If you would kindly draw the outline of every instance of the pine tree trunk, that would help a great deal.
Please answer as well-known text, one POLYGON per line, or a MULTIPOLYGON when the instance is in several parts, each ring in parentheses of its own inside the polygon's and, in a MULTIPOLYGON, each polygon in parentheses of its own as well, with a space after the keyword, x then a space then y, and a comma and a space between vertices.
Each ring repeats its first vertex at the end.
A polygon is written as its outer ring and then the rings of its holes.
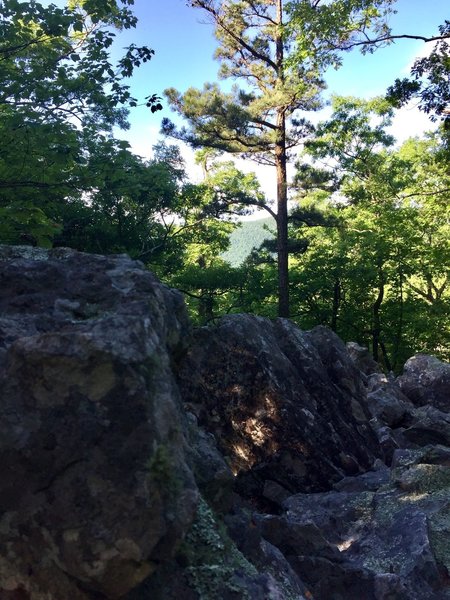
MULTIPOLYGON (((288 245, 288 222, 287 199, 287 169, 286 146, 286 120, 284 107, 279 107, 277 114, 277 139, 275 149, 275 159, 277 178, 277 248, 278 270, 278 316, 283 317, 289 317, 290 312, 289 303, 288 245)), ((283 67, 284 55, 283 43, 280 28, 276 34, 275 42, 276 46, 276 62, 278 70, 277 75, 278 81, 283 85, 284 79, 283 67)), ((276 18, 277 23, 281 26, 283 19, 282 0, 276 0, 277 13, 276 18)))
POLYGON ((277 248, 278 270, 278 315, 281 317, 289 317, 289 284, 288 261, 288 238, 287 185, 286 158, 284 145, 280 144, 276 148, 277 193, 277 248))

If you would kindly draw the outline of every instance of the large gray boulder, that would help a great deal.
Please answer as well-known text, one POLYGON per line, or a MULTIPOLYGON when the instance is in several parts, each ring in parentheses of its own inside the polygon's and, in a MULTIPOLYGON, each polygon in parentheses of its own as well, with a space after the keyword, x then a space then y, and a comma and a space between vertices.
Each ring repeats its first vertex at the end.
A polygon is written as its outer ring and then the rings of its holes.
POLYGON ((450 364, 441 361, 433 356, 418 354, 409 359, 404 366, 403 374, 397 379, 400 389, 415 405, 420 406, 425 404, 429 404, 442 411, 446 412, 450 412, 450 364))
POLYGON ((325 490, 343 476, 367 470, 382 452, 369 422, 371 417, 366 403, 366 392, 360 373, 349 356, 344 344, 330 329, 319 327, 304 333, 288 320, 278 319, 273 322, 261 317, 246 315, 225 316, 215 327, 204 328, 195 332, 187 354, 181 362, 178 373, 181 392, 186 406, 197 415, 200 424, 214 435, 220 448, 236 473, 238 490, 247 497, 262 498, 264 489, 273 488, 268 482, 274 482, 288 492, 325 490))
POLYGON ((424 600, 443 600, 448 597, 448 574, 450 570, 450 551, 448 541, 450 537, 450 473, 448 448, 431 446, 421 449, 396 451, 391 472, 384 470, 349 478, 334 491, 312 494, 296 494, 283 503, 284 511, 279 515, 258 515, 255 520, 262 536, 281 550, 299 576, 309 587, 315 600, 424 600))
POLYGON ((155 570, 156 566, 172 556, 193 521, 198 501, 198 489, 186 459, 185 420, 170 364, 182 349, 188 323, 181 295, 163 286, 144 267, 125 256, 93 256, 65 249, 45 251, 34 248, 0 248, 0 597, 39 600, 74 600, 121 597, 155 570))

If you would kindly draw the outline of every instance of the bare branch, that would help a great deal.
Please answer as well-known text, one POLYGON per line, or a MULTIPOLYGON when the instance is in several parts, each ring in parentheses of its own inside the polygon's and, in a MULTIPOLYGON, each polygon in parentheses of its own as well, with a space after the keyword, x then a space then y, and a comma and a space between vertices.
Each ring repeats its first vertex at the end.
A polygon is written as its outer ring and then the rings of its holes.
POLYGON ((399 35, 388 35, 377 38, 371 39, 364 33, 366 36, 366 40, 360 40, 348 43, 342 46, 338 46, 334 45, 336 49, 341 48, 339 49, 347 50, 351 49, 355 47, 369 45, 375 45, 383 42, 392 41, 399 39, 407 39, 420 40, 426 42, 426 43, 436 41, 442 40, 450 38, 450 34, 445 35, 441 35, 429 37, 418 35, 401 34, 399 35))

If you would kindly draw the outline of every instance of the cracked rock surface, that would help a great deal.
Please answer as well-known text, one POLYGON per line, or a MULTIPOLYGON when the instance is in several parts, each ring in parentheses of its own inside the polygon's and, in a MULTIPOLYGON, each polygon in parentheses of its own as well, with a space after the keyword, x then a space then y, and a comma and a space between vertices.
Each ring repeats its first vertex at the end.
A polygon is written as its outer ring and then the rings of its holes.
POLYGON ((192 331, 181 295, 163 285, 140 264, 123 255, 97 257, 66 249, 45 250, 25 247, 0 247, 0 600, 406 600, 450 600, 450 399, 449 366, 433 357, 412 356, 400 377, 385 375, 363 347, 344 343, 325 326, 304 333, 286 319, 271 320, 249 315, 228 315, 212 326, 192 331))
POLYGON ((184 423, 178 391, 171 369, 172 357, 179 349, 188 326, 181 295, 159 284, 152 275, 126 256, 106 257, 84 255, 70 250, 41 251, 37 249, 4 248, 0 254, 0 566, 1 593, 24 593, 24 598, 70 600, 98 597, 118 598, 148 576, 164 558, 170 556, 177 542, 193 521, 198 498, 197 486, 185 458, 184 423))

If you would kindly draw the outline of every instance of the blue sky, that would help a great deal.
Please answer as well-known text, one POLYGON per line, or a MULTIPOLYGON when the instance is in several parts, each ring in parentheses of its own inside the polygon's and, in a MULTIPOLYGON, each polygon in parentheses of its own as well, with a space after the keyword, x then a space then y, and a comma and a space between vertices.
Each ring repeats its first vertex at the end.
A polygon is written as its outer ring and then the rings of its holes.
MULTIPOLYGON (((141 98, 152 93, 162 94, 163 90, 171 86, 183 92, 190 86, 202 87, 205 82, 217 80, 218 63, 212 58, 216 45, 212 25, 205 23, 206 19, 203 11, 186 6, 185 0, 135 0, 134 11, 139 20, 137 28, 120 34, 117 40, 116 51, 130 43, 149 46, 155 50, 155 56, 149 63, 141 67, 130 82, 134 94, 141 98)), ((420 41, 400 40, 394 44, 371 55, 361 55, 357 50, 346 54, 343 67, 337 71, 330 71, 327 76, 328 93, 366 97, 383 94, 388 86, 398 77, 405 77, 415 56, 424 52, 427 45, 420 41)), ((450 17, 450 8, 448 0, 399 0, 396 4, 397 14, 391 16, 390 23, 395 34, 436 35, 439 24, 450 17)), ((131 142, 136 152, 147 156, 157 139, 162 117, 176 118, 166 104, 163 111, 153 114, 143 107, 133 110, 130 116, 131 130, 119 134, 131 142)), ((394 133, 401 137, 418 133, 428 126, 427 118, 412 108, 402 110, 397 121, 394 133)))
MULTIPOLYGON (((148 45, 155 50, 155 58, 135 76, 135 89, 159 92, 170 86, 183 90, 190 86, 201 87, 204 82, 215 79, 218 66, 212 57, 216 44, 212 26, 207 23, 203 11, 187 7, 185 0, 135 0, 134 11, 139 20, 137 28, 120 34, 120 43, 126 45, 131 42, 148 45)), ((383 92, 408 63, 424 46, 422 41, 400 40, 388 48, 380 50, 372 55, 363 56, 357 51, 346 54, 344 66, 328 78, 329 85, 339 93, 350 93, 361 95, 383 92)), ((450 2, 446 0, 398 0, 396 6, 398 13, 389 19, 394 33, 429 35, 437 33, 438 25, 450 17, 450 2)))

